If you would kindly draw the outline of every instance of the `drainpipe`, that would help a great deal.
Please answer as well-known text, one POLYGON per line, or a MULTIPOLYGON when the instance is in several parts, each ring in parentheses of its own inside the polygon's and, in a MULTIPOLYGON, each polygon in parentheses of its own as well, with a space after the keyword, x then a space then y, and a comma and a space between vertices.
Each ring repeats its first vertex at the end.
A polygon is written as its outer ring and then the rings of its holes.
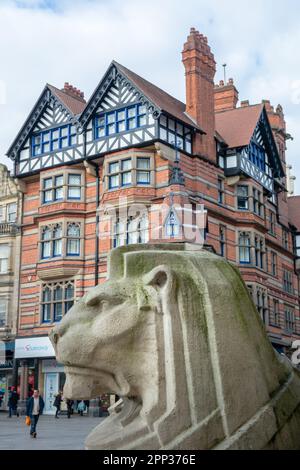
POLYGON ((95 266, 94 279, 95 285, 96 287, 99 283, 99 275, 98 271, 99 263, 99 225, 100 217, 98 211, 98 209, 100 201, 100 193, 99 186, 100 180, 99 165, 91 161, 89 161, 85 160, 86 164, 86 165, 90 165, 94 167, 96 172, 96 223, 95 244, 95 266))

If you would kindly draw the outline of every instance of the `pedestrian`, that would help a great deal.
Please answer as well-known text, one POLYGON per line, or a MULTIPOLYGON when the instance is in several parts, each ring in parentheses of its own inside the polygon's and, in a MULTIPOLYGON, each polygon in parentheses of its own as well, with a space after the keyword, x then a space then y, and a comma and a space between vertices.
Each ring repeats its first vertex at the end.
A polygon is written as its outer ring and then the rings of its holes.
POLYGON ((18 400, 19 398, 18 394, 14 387, 10 387, 9 392, 8 401, 9 413, 8 417, 11 418, 12 416, 13 415, 17 415, 15 416, 19 417, 19 413, 17 411, 18 400))
POLYGON ((56 409, 55 418, 58 419, 58 414, 61 413, 61 404, 63 400, 62 397, 62 391, 61 391, 56 395, 54 403, 54 407, 56 407, 56 409))
POLYGON ((79 405, 78 403, 78 408, 77 408, 80 415, 83 416, 83 412, 85 411, 86 407, 85 403, 83 402, 85 401, 80 401, 79 405))
POLYGON ((73 415, 73 402, 74 404, 73 400, 67 399, 66 403, 67 405, 67 415, 69 420, 71 416, 72 413, 73 415))
POLYGON ((85 404, 87 410, 87 414, 89 414, 89 410, 90 402, 89 400, 84 400, 84 404, 85 404))
POLYGON ((30 435, 35 438, 37 437, 36 429, 40 414, 41 415, 42 415, 44 407, 45 406, 43 398, 39 395, 39 390, 34 390, 33 395, 32 397, 28 399, 27 404, 27 416, 31 419, 30 435))

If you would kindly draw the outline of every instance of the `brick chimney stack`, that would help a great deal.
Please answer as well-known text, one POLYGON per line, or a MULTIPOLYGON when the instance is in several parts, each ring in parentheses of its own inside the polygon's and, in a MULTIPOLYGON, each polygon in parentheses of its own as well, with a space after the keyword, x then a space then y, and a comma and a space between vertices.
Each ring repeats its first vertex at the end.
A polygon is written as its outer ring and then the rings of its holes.
POLYGON ((215 112, 228 111, 236 108, 239 99, 239 95, 238 91, 235 86, 233 79, 229 79, 228 83, 225 85, 223 80, 220 81, 218 85, 215 85, 215 112))
POLYGON ((214 161, 216 160, 215 129, 214 100, 214 78, 216 70, 216 62, 207 41, 207 38, 198 32, 195 28, 191 28, 190 33, 184 46, 182 54, 182 60, 185 68, 186 82, 186 113, 192 117, 207 135, 197 136, 194 148, 195 153, 199 153, 214 161))
POLYGON ((65 82, 64 87, 62 90, 66 94, 82 101, 85 102, 84 96, 84 92, 82 92, 78 89, 67 82, 65 82))

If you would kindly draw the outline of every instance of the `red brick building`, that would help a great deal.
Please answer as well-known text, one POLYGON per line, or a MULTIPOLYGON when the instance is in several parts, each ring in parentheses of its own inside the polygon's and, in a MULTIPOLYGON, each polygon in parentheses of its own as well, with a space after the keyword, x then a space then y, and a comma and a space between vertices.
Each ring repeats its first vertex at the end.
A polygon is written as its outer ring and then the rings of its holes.
POLYGON ((299 284, 296 267, 299 275, 299 226, 299 198, 288 201, 285 181, 287 132, 282 107, 278 106, 275 110, 268 101, 252 106, 246 101, 238 107, 238 92, 233 82, 214 84, 216 64, 206 38, 192 27, 182 54, 186 80, 186 103, 181 102, 116 62, 112 62, 90 99, 86 103, 82 92, 68 84, 61 90, 47 84, 8 152, 15 165, 15 174, 23 193, 22 248, 18 337, 16 343, 16 358, 19 369, 22 399, 28 395, 27 378, 30 372, 46 397, 46 411, 51 412, 53 393, 62 386, 64 378, 63 369, 56 363, 47 335, 52 326, 62 318, 74 301, 106 277, 107 254, 112 247, 127 243, 143 243, 154 239, 153 218, 146 214, 141 217, 128 216, 125 222, 120 213, 123 206, 135 203, 153 209, 165 203, 170 209, 160 223, 161 238, 165 235, 169 241, 181 237, 182 223, 177 204, 191 204, 194 225, 197 205, 203 204, 208 214, 205 230, 205 242, 221 256, 238 265, 250 290, 274 347, 287 353, 294 339, 300 339, 299 284), (114 223, 108 220, 107 203, 116 208, 117 217, 114 223), (288 214, 292 203, 293 216, 288 214))

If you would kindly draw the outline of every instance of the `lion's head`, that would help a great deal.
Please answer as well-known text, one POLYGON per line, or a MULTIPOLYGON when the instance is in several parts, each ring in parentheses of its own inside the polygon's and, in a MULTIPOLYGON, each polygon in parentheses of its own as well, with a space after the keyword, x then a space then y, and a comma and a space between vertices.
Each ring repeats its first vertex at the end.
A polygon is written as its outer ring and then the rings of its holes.
POLYGON ((300 385, 300 380, 292 368, 280 362, 267 338, 260 318, 237 269, 219 257, 186 244, 152 245, 148 244, 119 248, 111 252, 108 281, 94 288, 74 306, 51 334, 58 360, 64 364, 67 376, 64 394, 71 398, 89 399, 104 393, 114 393, 124 398, 124 406, 121 412, 108 418, 91 433, 86 442, 87 449, 174 449, 251 448, 256 441, 250 438, 254 426, 265 426, 268 430, 259 443, 259 448, 266 447, 278 431, 273 422, 274 408, 271 404, 290 380, 300 385))

